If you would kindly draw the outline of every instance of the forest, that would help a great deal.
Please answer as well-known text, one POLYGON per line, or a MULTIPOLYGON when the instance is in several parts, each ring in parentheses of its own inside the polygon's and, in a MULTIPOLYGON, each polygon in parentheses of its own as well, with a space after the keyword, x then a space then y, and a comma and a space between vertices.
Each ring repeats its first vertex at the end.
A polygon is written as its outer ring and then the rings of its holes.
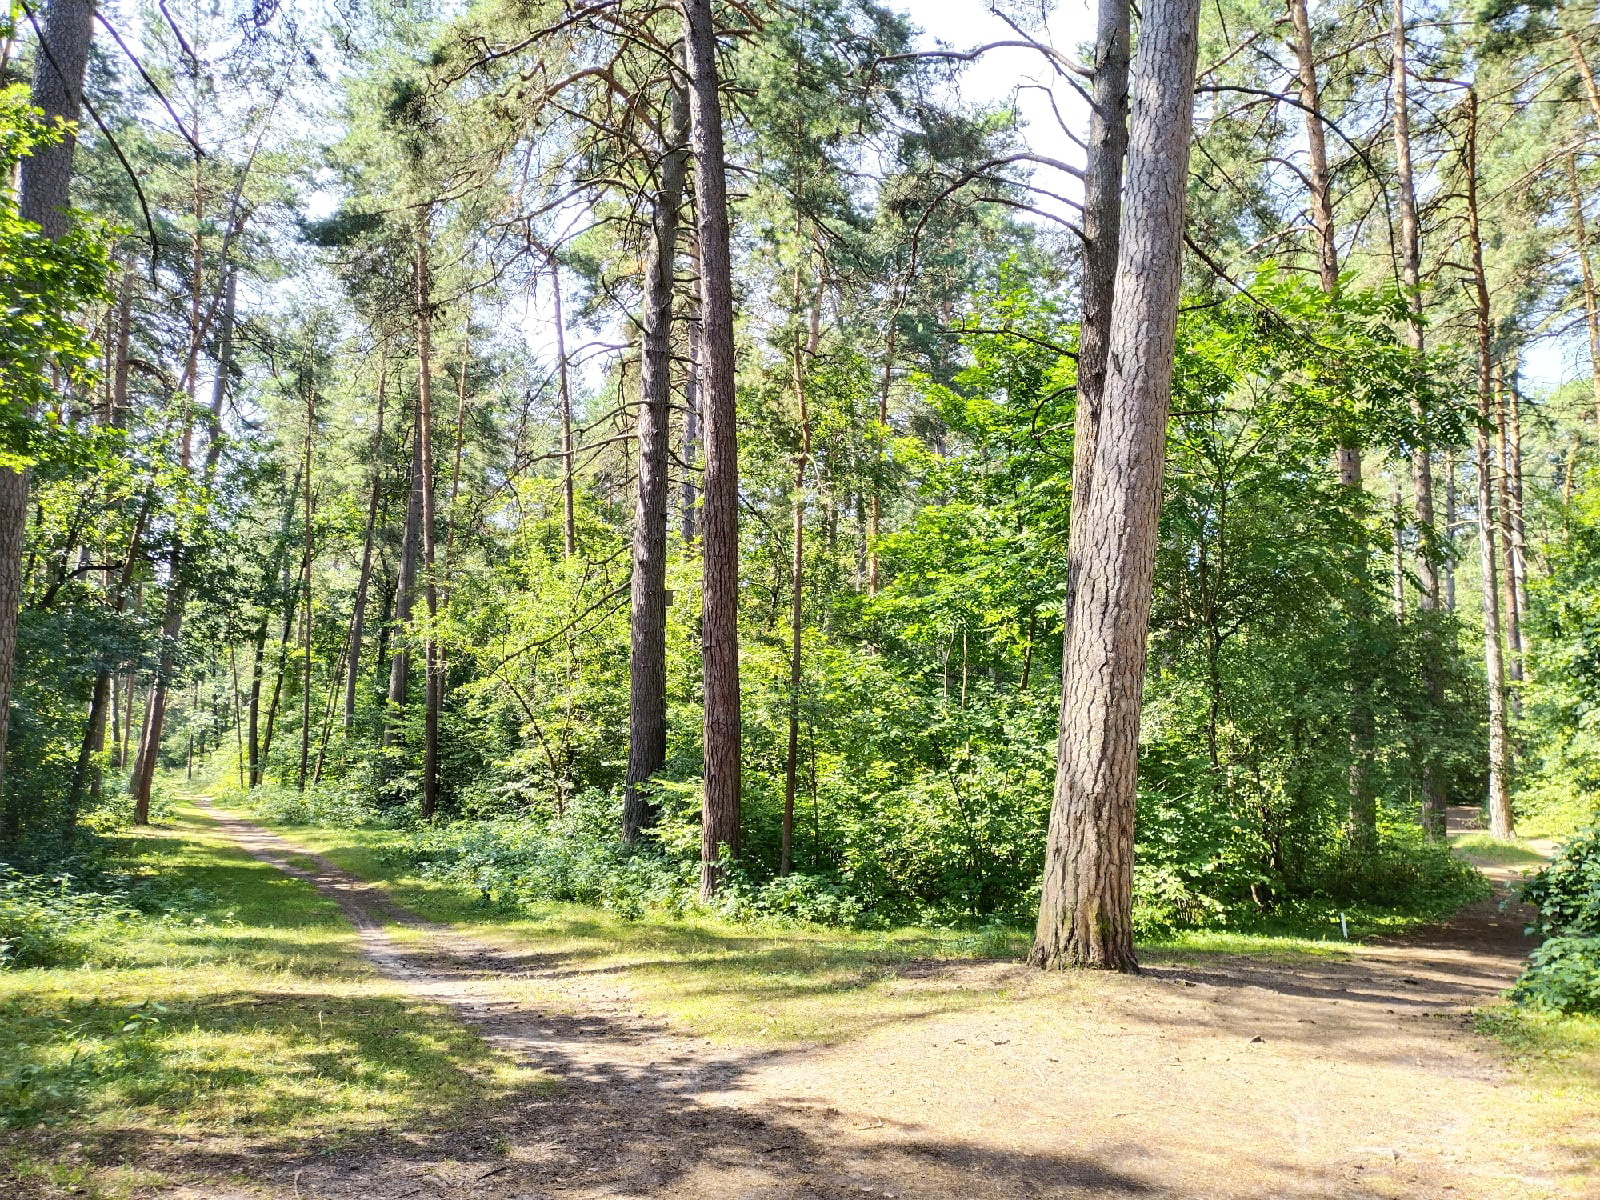
MULTIPOLYGON (((1319 972, 1370 970, 1468 1021, 1486 1056, 1568 1063, 1522 1114, 1582 1167, 1517 1168, 1569 1196, 1600 1174, 1600 1131, 1547 1096, 1600 1098, 1600 17, 1585 0, 1096 0, 1091 6, 1023 0, 9 0, 0 49, 0 991, 0 1128, 25 1131, 0 1175, 22 1194, 162 1195, 49 1134, 177 1104, 206 1132, 230 1120, 313 1122, 315 1105, 224 1118, 198 1068, 274 1054, 212 1010, 183 971, 254 996, 251 971, 438 985, 389 1023, 450 1042, 402 1088, 341 1082, 342 1138, 435 1092, 472 1112, 515 1051, 442 983, 441 955, 510 953, 625 957, 626 991, 580 1003, 656 1006, 674 1031, 801 1042, 842 1021, 823 994, 864 988, 895 1029, 889 996, 932 963, 1010 963, 1007 987, 1060 1004, 1129 1004, 1155 983, 1238 987, 1331 995, 1363 987, 1319 972), (1499 956, 1478 982, 1441 983, 1457 953, 1499 956), (406 948, 422 928, 461 932, 456 950, 406 948)), ((923 1174, 851 1151, 883 1195, 1120 1195, 1157 1177, 1094 1183, 1054 1158, 996 1156, 923 1174)), ((1242 1195, 1511 1195, 1490 1171, 1460 1185, 1430 1158, 1399 1192, 1337 1191, 1310 1167, 1255 1166, 1242 1195)), ((790 1196, 682 1170, 626 1194, 790 1196)), ((672 1103, 626 1092, 611 1132, 669 1125, 672 1103)), ((354 992, 303 1010, 363 1048, 354 992)), ((297 1165, 291 1194, 350 1195, 297 1165)), ((582 1129, 573 1092, 549 1110, 582 1129)))

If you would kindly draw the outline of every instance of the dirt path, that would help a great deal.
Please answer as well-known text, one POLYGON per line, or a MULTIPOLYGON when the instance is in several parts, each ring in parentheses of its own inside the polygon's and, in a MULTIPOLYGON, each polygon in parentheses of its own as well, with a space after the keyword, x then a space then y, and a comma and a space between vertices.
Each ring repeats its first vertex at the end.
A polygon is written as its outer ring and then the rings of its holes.
POLYGON ((375 965, 414 992, 444 1004, 496 1046, 561 1083, 463 1132, 411 1133, 300 1162, 269 1162, 249 1187, 184 1189, 169 1196, 528 1200, 625 1196, 823 1200, 877 1196, 957 1200, 1023 1197, 1342 1198, 1393 1197, 1527 1198, 1590 1195, 1579 1154, 1551 1145, 1544 1103, 1512 1078, 1487 1042, 1470 1032, 1468 1010, 1493 999, 1515 976, 1527 948, 1518 916, 1481 905, 1421 939, 1362 950, 1348 960, 1154 962, 1141 977, 1048 977, 1009 963, 928 963, 903 975, 896 988, 970 988, 972 1005, 882 1025, 846 1042, 787 1051, 723 1049, 675 1034, 640 1014, 615 981, 545 955, 512 953, 415 918, 373 886, 249 823, 212 809, 218 824, 252 854, 312 883, 341 904, 375 965), (578 1013, 553 1013, 529 996, 557 981, 581 999, 578 1013), (391 921, 416 931, 398 937, 384 930, 391 921))

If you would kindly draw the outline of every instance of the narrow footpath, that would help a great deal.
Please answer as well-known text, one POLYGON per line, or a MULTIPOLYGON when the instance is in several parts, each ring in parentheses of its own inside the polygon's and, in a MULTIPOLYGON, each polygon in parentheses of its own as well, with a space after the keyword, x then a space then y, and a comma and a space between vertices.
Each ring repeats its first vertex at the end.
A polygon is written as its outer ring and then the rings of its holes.
POLYGON ((405 912, 378 887, 202 800, 211 817, 250 854, 314 885, 341 905, 374 966, 418 996, 444 1005, 498 1049, 557 1081, 465 1131, 410 1131, 297 1161, 269 1160, 248 1185, 186 1186, 165 1196, 521 1200, 633 1196, 706 1200, 841 1200, 866 1196, 967 1200, 1031 1197, 1313 1198, 1434 1197, 1531 1200, 1595 1195, 1595 1129, 1552 1129, 1562 1110, 1516 1079, 1491 1041, 1471 1031, 1471 1009, 1493 1001, 1516 976, 1528 948, 1521 915, 1489 902, 1422 936, 1329 959, 1196 956, 1195 962, 1157 961, 1139 977, 1047 976, 1007 962, 920 963, 893 986, 972 988, 974 1005, 885 1024, 849 1041, 784 1050, 723 1048, 674 1032, 644 1014, 616 979, 555 956, 488 945, 405 912), (559 1012, 535 998, 555 985, 573 1001, 559 1012))

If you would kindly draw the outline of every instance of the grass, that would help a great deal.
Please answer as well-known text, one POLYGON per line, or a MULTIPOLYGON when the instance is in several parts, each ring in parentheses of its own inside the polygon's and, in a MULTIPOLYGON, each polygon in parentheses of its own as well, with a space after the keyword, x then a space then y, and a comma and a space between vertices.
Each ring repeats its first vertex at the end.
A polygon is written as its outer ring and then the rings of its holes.
POLYGON ((193 809, 181 809, 167 827, 119 838, 115 853, 122 868, 164 890, 182 914, 129 920, 97 934, 79 966, 0 972, 0 1127, 11 1144, 0 1158, 0 1195, 114 1194, 138 1184, 96 1167, 97 1158, 131 1139, 150 1147, 246 1140, 258 1147, 332 1147, 355 1135, 463 1120, 478 1107, 542 1081, 512 1066, 438 1009, 413 999, 377 974, 361 959, 354 934, 333 904, 309 886, 243 854, 193 809), (71 1145, 57 1132, 70 1127, 71 1145))
POLYGON ((1452 848, 1462 857, 1477 867, 1520 866, 1536 867, 1544 864, 1548 859, 1521 839, 1504 840, 1484 832, 1459 834, 1451 839, 1452 848))
POLYGON ((1475 1018, 1478 1031, 1499 1040, 1516 1069, 1549 1105, 1541 1136, 1552 1138, 1585 1162, 1600 1162, 1600 1048, 1600 1017, 1568 1015, 1532 1010, 1514 1005, 1504 1005, 1480 1010, 1475 1018))
MULTIPOLYGON (((846 1040, 884 1023, 987 1004, 1011 986, 1003 973, 951 969, 966 961, 1023 959, 1031 940, 1032 929, 992 924, 978 929, 907 927, 881 931, 736 924, 697 914, 675 919, 653 912, 633 921, 597 908, 565 903, 512 908, 494 905, 457 886, 421 877, 397 851, 402 835, 386 828, 341 828, 273 823, 283 836, 361 877, 383 883, 399 903, 429 920, 447 923, 480 940, 522 951, 537 950, 541 961, 555 965, 551 982, 527 984, 529 996, 543 1006, 573 1006, 572 986, 621 988, 639 1009, 693 1034, 721 1042, 780 1046, 846 1040), (907 972, 917 975, 915 986, 907 986, 907 972)), ((1323 938, 1311 935, 1305 922, 1253 932, 1199 931, 1180 933, 1140 948, 1151 961, 1174 961, 1212 955, 1246 955, 1284 959, 1348 954, 1335 917, 1323 938)), ((390 934, 400 940, 424 936, 396 928, 390 934)))

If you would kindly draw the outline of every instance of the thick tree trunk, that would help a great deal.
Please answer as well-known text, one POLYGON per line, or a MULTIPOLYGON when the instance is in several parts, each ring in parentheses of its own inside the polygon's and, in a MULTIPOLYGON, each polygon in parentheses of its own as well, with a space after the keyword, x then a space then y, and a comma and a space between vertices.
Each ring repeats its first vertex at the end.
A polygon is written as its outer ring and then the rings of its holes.
MULTIPOLYGON (((75 142, 73 126, 80 114, 84 76, 92 37, 94 0, 50 0, 41 24, 31 98, 47 119, 67 123, 66 135, 57 144, 41 148, 21 162, 20 218, 36 223, 47 237, 58 240, 66 233, 75 142)), ((23 550, 28 510, 29 474, 0 466, 0 841, 15 841, 21 830, 21 799, 4 799, 7 734, 15 669, 18 623, 23 583, 23 550)))
POLYGON ((1489 812, 1492 835, 1505 839, 1514 835, 1509 789, 1511 754, 1506 711, 1506 680, 1501 641, 1502 637, 1489 432, 1494 422, 1492 312, 1484 263, 1479 211, 1477 151, 1478 100, 1475 90, 1467 94, 1466 193, 1469 240, 1472 256, 1476 310, 1478 428, 1476 436, 1477 514, 1488 704, 1489 812))
MULTIPOLYGON (((1083 294, 1077 378, 1077 400, 1073 434, 1072 523, 1084 518, 1092 488, 1092 466, 1106 372, 1118 258, 1124 159, 1126 155, 1130 24, 1129 0, 1101 0, 1098 13, 1083 221, 1083 294)), ((1081 565, 1070 559, 1063 620, 1070 620, 1081 565)))
POLYGON ((701 892, 708 899, 716 893, 722 880, 721 858, 739 852, 742 731, 740 708, 737 617, 739 569, 738 478, 731 261, 723 134, 716 60, 716 40, 710 0, 681 0, 691 95, 691 138, 695 168, 695 196, 701 267, 702 339, 705 422, 705 469, 703 483, 703 552, 702 649, 704 680, 704 779, 701 892))
POLYGON ((1108 368, 1092 469, 1094 482, 1084 519, 1071 530, 1081 568, 1064 656, 1058 761, 1038 924, 1030 961, 1046 969, 1076 966, 1123 970, 1137 969, 1132 939, 1132 855, 1139 726, 1182 268, 1184 215, 1199 24, 1199 0, 1153 0, 1145 5, 1133 73, 1131 128, 1108 368))
POLYGON ((621 836, 631 843, 658 818, 658 807, 648 783, 665 762, 667 734, 666 691, 666 566, 670 408, 672 310, 678 236, 678 218, 686 177, 688 154, 688 97, 674 88, 668 146, 660 168, 642 314, 641 403, 637 432, 638 482, 632 547, 629 746, 621 836))

